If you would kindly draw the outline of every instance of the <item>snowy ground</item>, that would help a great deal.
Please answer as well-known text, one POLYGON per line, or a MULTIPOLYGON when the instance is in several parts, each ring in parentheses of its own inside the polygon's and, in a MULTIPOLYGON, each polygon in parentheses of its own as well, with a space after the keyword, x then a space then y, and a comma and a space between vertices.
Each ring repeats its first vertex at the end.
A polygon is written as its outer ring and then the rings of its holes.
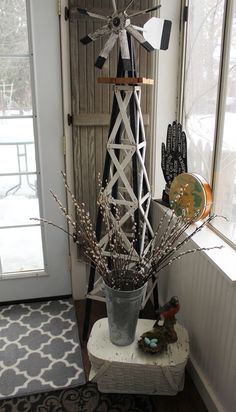
MULTIPOLYGON (((27 177, 26 175, 21 176, 17 175, 13 176, 0 176, 0 226, 2 229, 0 231, 0 272, 4 273, 22 271, 43 269, 43 259, 41 235, 40 227, 30 226, 36 222, 30 221, 30 217, 39 217, 39 211, 38 200, 36 196, 36 173, 27 177), (30 227, 13 227, 27 224, 30 227)), ((32 119, 24 119, 0 120, 0 174, 6 173, 31 172, 35 172, 36 168, 35 166, 34 145, 28 142, 33 142, 33 132, 32 119), (29 143, 25 146, 21 142, 29 143), (17 156, 17 142, 19 151, 17 156)))
MULTIPOLYGON (((38 225, 37 227, 7 228, 0 230, 0 257, 2 269, 0 267, 0 273, 11 272, 42 269, 44 265, 43 264, 41 232, 40 228, 38 225)), ((0 200, 0 226, 2 227, 7 226, 31 224, 30 217, 38 217, 38 199, 27 198, 26 196, 16 196, 10 195, 0 200)))

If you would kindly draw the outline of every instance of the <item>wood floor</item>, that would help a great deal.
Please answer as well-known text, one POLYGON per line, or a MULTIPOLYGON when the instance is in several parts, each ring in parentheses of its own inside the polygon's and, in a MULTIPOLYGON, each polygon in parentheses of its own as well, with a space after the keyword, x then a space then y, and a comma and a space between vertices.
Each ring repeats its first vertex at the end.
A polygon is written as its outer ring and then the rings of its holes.
MULTIPOLYGON (((175 396, 150 396, 153 407, 153 412, 208 412, 196 389, 188 373, 186 371, 185 384, 184 389, 175 396)), ((76 306, 76 310, 79 327, 83 358, 86 377, 89 377, 90 364, 87 352, 86 341, 83 341, 82 336, 84 318, 85 300, 75 302, 76 306)), ((90 320, 89 333, 95 321, 103 317, 106 317, 105 303, 94 301, 92 303, 92 311, 90 320)), ((154 319, 154 312, 151 304, 149 302, 146 306, 142 314, 144 318, 154 319)))

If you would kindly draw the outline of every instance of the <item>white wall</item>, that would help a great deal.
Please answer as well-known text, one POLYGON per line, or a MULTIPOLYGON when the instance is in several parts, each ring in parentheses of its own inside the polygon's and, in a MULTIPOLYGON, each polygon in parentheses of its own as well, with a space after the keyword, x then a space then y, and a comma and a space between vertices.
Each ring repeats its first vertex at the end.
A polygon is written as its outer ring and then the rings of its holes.
POLYGON ((156 68, 155 89, 156 100, 154 106, 154 141, 152 159, 154 167, 152 179, 152 189, 153 197, 157 199, 161 197, 165 184, 161 167, 161 143, 166 141, 166 135, 168 124, 173 122, 177 117, 177 95, 179 63, 179 44, 180 38, 179 27, 181 4, 181 0, 163 0, 160 12, 160 17, 172 21, 171 35, 169 47, 167 51, 159 51, 158 60, 156 68))
MULTIPOLYGON (((225 258, 224 249, 211 251, 211 258, 203 252, 186 256, 159 274, 159 291, 161 304, 168 301, 171 296, 175 295, 179 297, 181 307, 176 319, 187 328, 190 339, 190 361, 187 367, 207 407, 210 412, 234 412, 236 403, 236 353, 235 349, 236 335, 236 282, 229 279, 215 263, 214 256, 221 254, 223 261, 225 258)), ((157 202, 153 202, 152 214, 154 227, 157 226, 161 210, 157 202)), ((186 249, 196 247, 195 243, 191 241, 186 249)), ((205 247, 209 246, 206 236, 205 247)), ((204 239, 204 231, 200 232, 204 239)), ((233 266, 235 261, 231 261, 233 266)))

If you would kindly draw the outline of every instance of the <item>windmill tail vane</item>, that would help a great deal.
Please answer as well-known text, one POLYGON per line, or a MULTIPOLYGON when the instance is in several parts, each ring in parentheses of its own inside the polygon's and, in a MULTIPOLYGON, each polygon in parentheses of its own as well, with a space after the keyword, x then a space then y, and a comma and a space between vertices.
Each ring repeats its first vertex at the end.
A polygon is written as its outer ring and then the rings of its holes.
POLYGON ((101 69, 106 61, 117 40, 119 41, 122 60, 124 70, 129 71, 133 70, 128 41, 128 34, 132 37, 143 47, 149 52, 155 50, 164 50, 168 49, 171 27, 171 21, 155 17, 153 17, 146 22, 142 28, 135 25, 131 24, 131 19, 138 16, 147 14, 160 8, 161 6, 159 5, 143 10, 138 11, 132 14, 128 14, 128 10, 134 1, 135 0, 131 0, 124 10, 118 10, 117 7, 116 0, 112 0, 113 12, 111 16, 106 16, 91 12, 86 9, 77 8, 78 12, 91 18, 100 20, 107 23, 100 28, 80 39, 81 43, 85 45, 105 36, 109 36, 95 63, 96 68, 101 69))

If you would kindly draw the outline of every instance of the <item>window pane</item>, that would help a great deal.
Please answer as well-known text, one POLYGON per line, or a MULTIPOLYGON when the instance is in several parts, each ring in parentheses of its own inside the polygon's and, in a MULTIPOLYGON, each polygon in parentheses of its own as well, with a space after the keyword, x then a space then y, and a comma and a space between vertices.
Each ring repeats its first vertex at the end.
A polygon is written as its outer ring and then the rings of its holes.
POLYGON ((36 172, 34 139, 33 132, 33 120, 30 118, 24 118, 20 119, 0 119, 0 174, 5 173, 15 173, 36 172))
POLYGON ((2 273, 17 272, 27 271, 32 270, 39 270, 44 268, 42 248, 41 235, 41 231, 40 227, 36 226, 37 227, 20 228, 4 229, 0 229, 0 268, 2 273))
POLYGON ((21 58, 0 58, 0 115, 4 116, 19 115, 31 115, 32 113, 31 84, 30 86, 30 74, 29 57, 23 57, 21 58))
POLYGON ((210 182, 211 178, 212 157, 215 123, 218 80, 221 45, 223 16, 224 10, 224 1, 209 0, 191 1, 189 14, 186 62, 185 92, 184 99, 184 120, 185 128, 188 139, 188 164, 190 172, 196 172, 200 174, 210 182))
POLYGON ((214 224, 220 231, 232 241, 236 244, 236 142, 235 135, 236 113, 236 2, 234 2, 234 7, 232 33, 231 38, 229 67, 228 71, 227 90, 225 113, 223 135, 221 143, 219 160, 218 160, 216 172, 216 182, 214 203, 215 205, 215 212, 227 217, 229 221, 227 223, 218 219, 214 224))
POLYGON ((0 54, 24 54, 28 53, 28 43, 27 30, 26 11, 25 0, 0 0, 0 19, 1 23, 0 38, 0 54))
POLYGON ((24 175, 20 176, 14 176, 0 177, 0 227, 7 226, 28 225, 36 223, 30 220, 31 217, 39 217, 39 210, 37 194, 36 189, 36 175, 25 176, 24 175))
POLYGON ((35 172, 36 170, 35 159, 34 144, 32 143, 27 142, 23 143, 8 143, 4 144, 0 143, 0 175, 3 173, 16 173, 35 172))
POLYGON ((0 119, 0 143, 6 143, 25 142, 30 142, 34 141, 33 120, 34 119, 28 118, 23 118, 19 119, 0 119))

